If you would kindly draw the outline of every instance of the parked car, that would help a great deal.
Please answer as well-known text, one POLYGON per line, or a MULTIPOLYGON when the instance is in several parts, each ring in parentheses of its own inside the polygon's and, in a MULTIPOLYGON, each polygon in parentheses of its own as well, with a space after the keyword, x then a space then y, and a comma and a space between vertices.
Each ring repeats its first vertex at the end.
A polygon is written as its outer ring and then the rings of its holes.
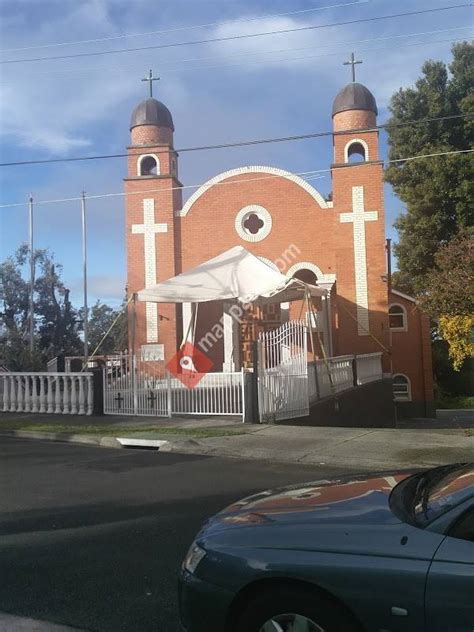
POLYGON ((318 482, 266 491, 237 502, 211 518, 197 536, 183 562, 179 585, 180 616, 183 630, 191 632, 474 632, 474 463, 445 466, 414 473, 394 473, 318 482))

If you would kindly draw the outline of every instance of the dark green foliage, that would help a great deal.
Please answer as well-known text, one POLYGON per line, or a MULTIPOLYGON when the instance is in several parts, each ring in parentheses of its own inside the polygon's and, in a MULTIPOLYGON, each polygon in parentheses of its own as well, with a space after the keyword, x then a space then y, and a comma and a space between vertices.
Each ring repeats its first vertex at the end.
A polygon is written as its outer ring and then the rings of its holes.
POLYGON ((48 360, 60 354, 74 355, 80 352, 81 346, 79 335, 81 324, 78 314, 69 301, 69 292, 61 281, 61 266, 55 265, 53 255, 47 250, 35 250, 34 308, 35 317, 34 334, 34 351, 30 353, 29 342, 29 302, 30 282, 24 280, 22 275, 29 260, 28 246, 24 244, 16 251, 15 255, 7 258, 0 266, 0 277, 3 289, 0 305, 0 362, 10 370, 39 370, 44 369, 48 360))
POLYGON ((419 302, 421 306, 432 318, 437 319, 441 316, 469 316, 474 314, 474 228, 470 229, 463 229, 446 244, 441 246, 435 254, 433 269, 426 274, 426 288, 424 293, 419 296, 419 302))
MULTIPOLYGON (((434 257, 440 245, 447 243, 460 229, 474 224, 474 159, 472 154, 439 157, 393 164, 386 171, 386 179, 393 187, 396 194, 406 205, 406 213, 400 215, 395 224, 399 234, 399 240, 394 249, 398 259, 399 279, 405 289, 416 295, 424 290, 427 273, 434 267, 434 257)), ((453 61, 448 69, 442 62, 428 61, 423 65, 422 74, 413 88, 401 89, 392 97, 390 109, 392 113, 391 123, 462 114, 474 114, 474 45, 464 42, 453 46, 453 61)), ((395 159, 424 154, 469 149, 474 146, 474 118, 463 118, 388 129, 389 159, 395 159)))
MULTIPOLYGON (((12 371, 36 371, 45 370, 47 361, 59 355, 77 356, 83 354, 83 343, 79 335, 83 328, 83 318, 80 311, 72 305, 69 299, 69 291, 61 280, 62 267, 54 262, 54 256, 47 250, 35 250, 34 310, 35 317, 34 334, 34 351, 30 353, 29 340, 29 296, 30 284, 22 276, 28 274, 29 251, 27 245, 22 245, 13 256, 7 258, 0 266, 0 278, 2 290, 0 294, 0 364, 12 371)), ((119 313, 122 313, 109 337, 105 341, 98 353, 106 353, 125 349, 127 345, 127 318, 123 307, 117 310, 97 302, 90 311, 89 318, 90 344, 89 353, 93 351, 100 340, 119 313)))
POLYGON ((474 358, 467 358, 464 362, 460 371, 455 371, 448 354, 448 345, 443 339, 438 339, 433 342, 432 348, 433 352, 433 368, 436 394, 438 398, 442 397, 448 394, 459 396, 466 395, 474 395, 474 358))

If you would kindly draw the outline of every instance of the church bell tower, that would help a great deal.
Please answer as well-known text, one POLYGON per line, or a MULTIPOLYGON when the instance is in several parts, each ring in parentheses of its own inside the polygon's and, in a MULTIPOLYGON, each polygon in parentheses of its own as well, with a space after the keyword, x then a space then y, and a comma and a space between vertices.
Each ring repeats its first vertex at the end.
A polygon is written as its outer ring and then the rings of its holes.
MULTIPOLYGON (((339 92, 334 100, 332 113, 334 158, 332 169, 334 211, 336 215, 337 247, 338 340, 337 353, 369 353, 388 349, 388 294, 386 280, 385 224, 383 181, 383 163, 379 157, 379 133, 377 127, 377 105, 374 97, 368 88, 355 80, 355 65, 359 63, 352 54, 351 60, 345 64, 352 66, 352 81, 339 92)), ((388 356, 384 354, 385 367, 388 363, 388 356)))
MULTIPOLYGON (((128 148, 128 174, 124 180, 127 260, 127 284, 129 297, 141 289, 150 287, 179 273, 179 219, 175 213, 181 206, 181 185, 178 179, 178 157, 173 145, 174 124, 171 113, 165 105, 153 97, 153 82, 157 80, 150 69, 149 77, 142 80, 149 82, 149 97, 138 104, 133 111, 130 122, 131 144, 128 148)), ((138 302, 129 306, 129 347, 145 360, 168 360, 176 351, 177 343, 176 320, 176 306, 168 304, 144 303, 138 302)))

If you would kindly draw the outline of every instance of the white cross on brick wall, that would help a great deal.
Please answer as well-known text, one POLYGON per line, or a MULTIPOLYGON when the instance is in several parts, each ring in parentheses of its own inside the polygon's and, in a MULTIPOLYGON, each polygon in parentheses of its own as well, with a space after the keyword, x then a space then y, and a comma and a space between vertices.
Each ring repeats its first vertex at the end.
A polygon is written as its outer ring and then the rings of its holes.
POLYGON ((353 223, 355 278, 356 302, 357 311, 358 335, 369 335, 368 294, 366 245, 365 222, 378 220, 378 215, 377 211, 371 211, 365 212, 364 203, 364 186, 352 187, 352 197, 353 213, 340 213, 340 223, 353 223))
MULTIPOLYGON (((165 223, 155 223, 155 211, 153 199, 143 199, 144 220, 143 224, 132 224, 132 234, 144 234, 144 240, 145 288, 147 288, 156 284, 157 280, 156 267, 156 244, 155 235, 158 233, 166 233, 169 226, 165 223)), ((152 343, 158 341, 158 316, 157 305, 154 303, 146 303, 146 320, 147 342, 152 343)))

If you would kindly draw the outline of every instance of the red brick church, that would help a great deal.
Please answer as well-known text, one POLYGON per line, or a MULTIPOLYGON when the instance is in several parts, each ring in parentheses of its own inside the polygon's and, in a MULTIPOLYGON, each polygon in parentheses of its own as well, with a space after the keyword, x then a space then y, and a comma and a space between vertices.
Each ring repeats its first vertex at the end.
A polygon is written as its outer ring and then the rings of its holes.
MULTIPOLYGON (((327 298, 319 299, 316 327, 320 333, 320 338, 330 356, 383 352, 384 374, 393 377, 394 395, 400 411, 408 415, 429 416, 433 414, 433 386, 429 319, 417 307, 414 299, 390 287, 388 275, 383 186, 383 163, 380 157, 376 99, 364 85, 354 82, 345 86, 335 97, 332 112, 334 152, 331 165, 332 197, 326 200, 308 181, 276 166, 249 165, 218 174, 200 187, 184 202, 178 172, 178 155, 173 146, 174 123, 171 113, 163 103, 151 97, 139 103, 132 113, 127 177, 125 181, 128 287, 129 294, 163 281, 208 260, 237 245, 242 246, 287 276, 293 276, 328 289, 327 298)), ((223 322, 223 335, 206 351, 214 364, 214 370, 238 370, 250 362, 249 343, 259 331, 274 328, 290 318, 312 318, 301 302, 250 310, 242 323, 234 320, 223 303, 200 304, 195 324, 194 341, 204 340, 213 323, 223 322)), ((137 303, 134 346, 143 356, 167 360, 175 354, 188 330, 191 311, 191 305, 137 303)))

